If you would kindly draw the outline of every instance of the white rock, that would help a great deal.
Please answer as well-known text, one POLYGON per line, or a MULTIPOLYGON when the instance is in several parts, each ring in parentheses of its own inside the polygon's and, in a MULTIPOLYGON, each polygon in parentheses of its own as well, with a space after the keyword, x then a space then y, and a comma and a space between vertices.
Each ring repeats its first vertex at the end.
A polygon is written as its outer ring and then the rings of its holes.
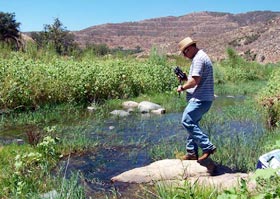
POLYGON ((88 105, 87 110, 91 111, 95 111, 96 109, 97 108, 93 106, 89 106, 88 105))
POLYGON ((127 111, 128 112, 130 113, 135 112, 135 109, 133 108, 128 108, 127 111))
POLYGON ((56 190, 53 190, 49 192, 42 195, 41 194, 42 199, 54 199, 58 197, 58 194, 56 190))
POLYGON ((15 143, 19 145, 23 145, 24 144, 24 140, 19 138, 20 139, 15 139, 14 142, 15 143))
POLYGON ((165 112, 167 111, 163 108, 159 108, 161 109, 153 110, 152 109, 151 113, 159 115, 167 113, 165 112))
MULTIPOLYGON (((194 184, 199 183, 200 185, 211 186, 217 187, 217 189, 226 189, 231 187, 238 186, 241 178, 245 179, 249 179, 249 174, 243 173, 229 173, 222 171, 217 175, 211 176, 212 171, 208 168, 213 168, 213 163, 216 170, 220 168, 209 158, 200 164, 197 161, 193 160, 168 159, 157 161, 146 166, 133 169, 122 173, 110 179, 113 182, 140 183, 155 183, 174 186, 184 186, 186 180, 194 184)), ((251 186, 252 183, 248 184, 251 186)))
POLYGON ((156 110, 162 108, 160 105, 150 102, 146 101, 143 101, 139 103, 138 108, 141 113, 146 113, 151 111, 152 110, 156 110))
POLYGON ((155 181, 164 180, 184 179, 188 176, 201 175, 209 175, 206 167, 200 165, 197 161, 187 160, 183 161, 179 159, 166 159, 164 160, 157 161, 147 166, 142 167, 133 169, 120 174, 120 175, 116 176, 111 179, 113 182, 117 182, 140 183, 146 183, 155 181))
POLYGON ((123 110, 115 110, 111 112, 110 113, 110 114, 121 117, 124 117, 129 115, 129 112, 127 112, 123 110))
MULTIPOLYGON (((233 187, 239 187, 240 185, 240 179, 245 179, 245 180, 250 178, 250 175, 245 173, 225 173, 225 174, 214 176, 195 176, 187 178, 183 180, 167 180, 155 182, 160 186, 161 185, 166 186, 170 186, 174 187, 175 186, 180 187, 184 187, 186 184, 186 179, 189 183, 194 184, 199 184, 202 186, 212 186, 219 190, 229 189, 233 187)), ((247 184, 248 189, 253 191, 256 190, 256 183, 253 181, 249 180, 247 184)))
POLYGON ((134 101, 126 101, 122 103, 123 108, 126 109, 137 108, 139 104, 140 103, 138 103, 134 101))
POLYGON ((115 126, 109 126, 109 130, 111 130, 115 129, 115 126))

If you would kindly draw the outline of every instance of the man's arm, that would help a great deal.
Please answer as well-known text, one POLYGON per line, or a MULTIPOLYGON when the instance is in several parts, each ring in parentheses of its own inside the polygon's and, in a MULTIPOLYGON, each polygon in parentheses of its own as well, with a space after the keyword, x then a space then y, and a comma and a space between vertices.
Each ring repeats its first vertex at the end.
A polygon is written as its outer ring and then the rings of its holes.
POLYGON ((179 85, 177 89, 177 92, 180 92, 187 89, 192 88, 196 86, 200 83, 201 79, 201 77, 199 76, 193 76, 187 80, 186 83, 182 84, 184 85, 179 85))

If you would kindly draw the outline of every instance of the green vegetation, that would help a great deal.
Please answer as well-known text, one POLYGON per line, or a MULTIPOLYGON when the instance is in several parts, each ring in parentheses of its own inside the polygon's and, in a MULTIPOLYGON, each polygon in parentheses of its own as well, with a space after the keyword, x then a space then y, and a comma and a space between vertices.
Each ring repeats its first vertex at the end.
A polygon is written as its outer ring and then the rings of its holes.
MULTIPOLYGON (((153 48, 149 57, 141 60, 129 55, 142 51, 139 46, 134 49, 125 49, 121 48, 110 49, 104 44, 98 44, 86 45, 85 49, 80 49, 74 42, 73 37, 59 19, 55 19, 53 24, 44 26, 44 31, 31 34, 34 42, 25 43, 21 41, 19 30, 20 23, 15 21, 15 14, 0 12, 0 106, 1 114, 0 127, 2 135, 15 134, 25 138, 29 142, 22 145, 11 144, 0 146, 0 198, 42 198, 42 194, 56 192, 57 198, 86 198, 86 189, 78 182, 84 178, 78 173, 74 173, 70 178, 66 178, 64 171, 57 171, 57 165, 60 160, 66 160, 73 153, 83 153, 88 150, 97 152, 98 148, 109 147, 113 144, 119 147, 147 145, 143 137, 132 137, 125 141, 118 137, 112 136, 112 143, 101 143, 98 137, 94 139, 88 139, 89 129, 107 117, 109 111, 120 106, 121 102, 128 99, 138 101, 149 100, 162 105, 169 112, 180 112, 186 104, 184 97, 179 98, 175 90, 178 83, 173 73, 172 66, 179 65, 187 72, 190 62, 179 56, 168 56, 158 53, 157 49, 153 48), (88 112, 83 109, 89 105, 96 107, 94 114, 88 112)), ((272 64, 262 65, 255 62, 248 62, 243 59, 232 49, 227 49, 228 58, 214 64, 215 90, 217 95, 228 95, 243 96, 232 103, 225 102, 222 107, 215 104, 224 102, 216 100, 212 109, 200 123, 209 132, 211 139, 220 149, 213 157, 215 161, 236 171, 254 172, 257 159, 261 154, 280 147, 280 130, 279 126, 280 114, 280 75, 279 64, 272 64), (252 133, 248 135, 238 129, 232 129, 230 123, 236 123, 251 126, 252 133), (217 125, 226 133, 222 135, 217 132, 217 125), (270 128, 260 131, 265 123, 270 128)), ((150 189, 144 189, 151 198, 280 198, 279 184, 280 178, 275 174, 275 170, 256 171, 255 177, 258 189, 251 191, 247 188, 247 181, 241 180, 240 187, 233 188, 222 192, 212 187, 201 186, 196 183, 192 184, 186 181, 183 185, 173 187, 165 184, 158 184, 150 189)), ((175 136, 160 140, 149 149, 149 153, 154 160, 165 158, 173 158, 184 153, 184 142, 179 145, 175 136)), ((252 35, 232 42, 231 45, 239 45, 240 42, 249 43, 255 40, 259 35, 252 35)), ((256 57, 249 51, 244 54, 253 61, 256 57)), ((97 129, 97 134, 105 134, 101 130, 97 129)), ((131 153, 137 153, 136 149, 131 153)))
POLYGON ((61 21, 57 18, 56 17, 53 24, 44 26, 44 31, 40 32, 32 32, 31 36, 36 42, 39 48, 43 48, 47 46, 51 46, 54 48, 55 52, 59 54, 60 55, 68 55, 70 54, 78 48, 77 44, 74 41, 74 35, 67 31, 66 27, 63 27, 63 25, 61 21))
MULTIPOLYGON (((61 198, 65 198, 69 188, 71 198, 84 198, 84 189, 77 184, 79 174, 75 174, 70 180, 60 177, 55 178, 49 174, 61 158, 73 153, 78 153, 88 150, 95 150, 99 144, 98 140, 93 143, 87 139, 88 120, 102 121, 112 108, 118 107, 123 100, 130 99, 137 101, 148 100, 161 104, 170 112, 181 111, 185 104, 184 97, 179 98, 175 90, 178 83, 172 71, 172 66, 179 65, 187 71, 189 63, 176 56, 171 58, 164 55, 159 55, 155 48, 147 59, 139 60, 129 56, 125 57, 117 55, 109 56, 101 56, 100 51, 107 50, 105 46, 92 46, 82 54, 76 56, 58 56, 64 52, 65 48, 58 48, 50 44, 39 50, 36 45, 28 44, 23 52, 15 52, 7 45, 1 43, 0 76, 0 106, 1 112, 0 129, 4 131, 14 126, 25 126, 29 143, 21 146, 15 145, 1 146, 0 151, 0 168, 6 168, 1 170, 0 177, 0 198, 38 198, 40 194, 56 189, 61 198), (96 106, 97 110, 93 116, 83 110, 86 105, 96 106), (83 122, 77 120, 77 118, 85 118, 83 122)), ((214 65, 216 95, 241 95, 249 98, 243 102, 225 106, 220 114, 216 112, 221 110, 212 109, 202 123, 213 139, 223 150, 217 152, 214 160, 237 171, 254 171, 256 160, 261 154, 270 149, 279 147, 279 106, 279 72, 278 65, 263 65, 253 62, 247 62, 237 55, 232 49, 228 49, 228 58, 214 65), (235 137, 226 139, 219 135, 214 134, 213 120, 224 128, 230 128, 226 124, 232 121, 246 122, 250 120, 257 121, 253 125, 254 137, 248 140, 247 136, 236 130, 235 137), (268 133, 257 131, 258 124, 268 120, 274 128, 268 133), (262 112, 263 104, 266 112, 262 112)), ((210 195, 213 199, 220 195, 236 195, 241 198, 261 194, 278 193, 277 181, 267 180, 258 183, 266 183, 269 188, 255 193, 247 193, 243 183, 242 192, 235 190, 221 193, 208 187, 201 187, 187 183, 178 188, 170 187, 163 185, 156 186, 156 194, 158 198, 189 198, 197 196, 203 198, 210 195)), ((178 146, 178 142, 164 141, 150 149, 153 159, 170 158, 184 151, 184 146, 178 146)))
POLYGON ((1 169, 0 176, 0 186, 1 190, 0 195, 1 198, 40 198, 40 194, 53 189, 54 186, 59 193, 58 196, 62 198, 67 195, 71 198, 75 198, 74 196, 80 196, 76 198, 84 198, 84 189, 79 185, 77 185, 77 180, 74 175, 70 180, 65 182, 65 179, 55 178, 50 174, 50 170, 54 167, 58 160, 59 156, 57 141, 49 136, 47 136, 39 143, 34 148, 28 145, 24 145, 20 147, 15 145, 11 145, 0 148, 1 169), (66 188, 73 186, 72 189, 66 188))
POLYGON ((279 127, 280 115, 280 89, 279 85, 280 75, 280 71, 278 67, 273 73, 270 78, 267 84, 267 86, 262 89, 259 96, 258 97, 259 102, 265 110, 267 115, 267 124, 269 128, 279 127))
POLYGON ((0 76, 1 81, 0 104, 0 108, 8 108, 12 109, 21 106, 29 108, 35 108, 38 106, 49 104, 72 103, 84 103, 97 102, 109 99, 134 97, 145 93, 162 92, 166 90, 171 90, 176 84, 176 80, 172 74, 172 69, 166 65, 160 65, 153 62, 142 62, 129 59, 109 59, 105 60, 97 59, 92 60, 76 61, 70 59, 66 60, 55 58, 46 62, 38 60, 26 59, 22 54, 14 54, 13 58, 7 59, 1 59, 0 63, 1 67, 0 76))
POLYGON ((3 42, 7 44, 14 49, 20 49, 18 48, 22 45, 21 44, 19 39, 20 35, 19 29, 20 23, 16 22, 14 13, 8 13, 0 12, 0 44, 3 42))
POLYGON ((229 48, 227 51, 228 57, 228 58, 215 65, 215 82, 218 84, 229 83, 249 82, 263 80, 268 80, 271 74, 275 67, 275 66, 270 64, 264 65, 262 65, 256 62, 248 62, 243 59, 239 56, 237 54, 234 50, 229 48))

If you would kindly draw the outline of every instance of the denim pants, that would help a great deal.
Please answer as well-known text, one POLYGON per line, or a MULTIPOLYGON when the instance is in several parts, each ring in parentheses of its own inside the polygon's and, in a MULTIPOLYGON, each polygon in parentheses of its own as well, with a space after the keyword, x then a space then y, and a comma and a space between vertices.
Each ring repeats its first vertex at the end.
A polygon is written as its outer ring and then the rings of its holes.
POLYGON ((187 130, 189 134, 187 140, 186 148, 188 153, 198 155, 198 147, 200 147, 204 153, 216 147, 210 142, 210 141, 208 137, 201 129, 199 125, 199 122, 204 114, 209 110, 212 104, 212 101, 194 101, 190 100, 183 113, 182 119, 182 123, 183 125, 187 130))

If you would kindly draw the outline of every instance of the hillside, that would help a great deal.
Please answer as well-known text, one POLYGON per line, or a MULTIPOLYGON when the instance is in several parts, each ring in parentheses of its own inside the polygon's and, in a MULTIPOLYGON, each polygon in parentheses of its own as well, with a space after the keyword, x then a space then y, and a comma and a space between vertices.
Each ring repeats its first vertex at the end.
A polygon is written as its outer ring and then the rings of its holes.
POLYGON ((203 12, 193 13, 177 17, 171 17, 173 16, 145 20, 136 22, 130 22, 114 24, 107 24, 94 26, 78 31, 73 32, 78 43, 82 46, 93 43, 98 44, 103 43, 107 44, 110 48, 134 49, 140 47, 144 52, 141 54, 148 54, 152 47, 156 47, 159 51, 164 53, 173 54, 177 52, 177 43, 186 36, 190 36, 199 41, 198 47, 204 49, 214 60, 218 60, 224 58, 226 49, 230 46, 234 48, 238 53, 243 54, 246 58, 264 63, 271 62, 276 62, 280 61, 280 12, 260 11, 246 13, 236 14, 213 12, 203 12))

